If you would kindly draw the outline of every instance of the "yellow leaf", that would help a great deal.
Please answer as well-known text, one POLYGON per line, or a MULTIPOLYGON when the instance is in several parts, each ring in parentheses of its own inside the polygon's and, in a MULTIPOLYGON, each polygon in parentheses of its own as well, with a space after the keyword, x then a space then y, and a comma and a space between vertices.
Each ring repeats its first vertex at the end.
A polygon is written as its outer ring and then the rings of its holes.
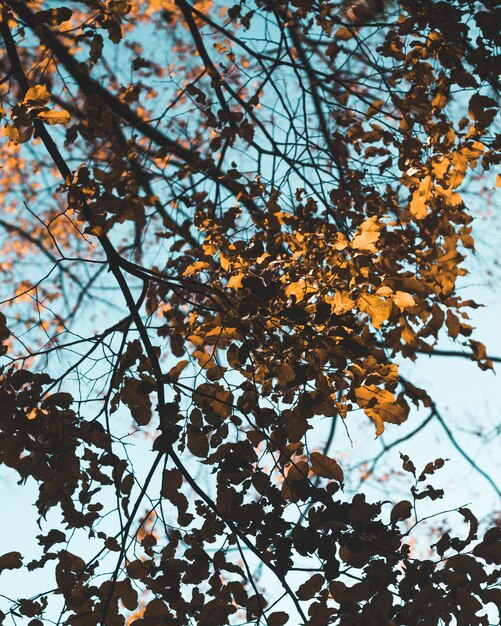
POLYGON ((336 292, 333 297, 328 297, 324 300, 330 304, 332 308, 332 312, 338 315, 344 314, 353 308, 355 302, 348 296, 346 292, 336 292))
POLYGON ((416 340, 417 336, 415 332, 409 327, 411 326, 406 325, 402 331, 401 336, 401 337, 406 344, 411 344, 416 340))
POLYGON ((437 179, 442 179, 449 168, 450 164, 450 160, 446 157, 443 156, 433 162, 433 173, 437 179))
POLYGON ((373 294, 364 294, 358 298, 357 303, 358 308, 363 312, 367 313, 371 319, 372 324, 376 329, 380 328, 382 323, 388 319, 391 312, 391 303, 386 301, 385 299, 373 294))
POLYGON ((23 104, 27 105, 28 107, 35 108, 39 108, 43 107, 50 102, 51 96, 47 89, 44 85, 38 85, 28 89, 23 100, 23 104))
POLYGON ((355 389, 355 396, 357 404, 362 408, 367 416, 373 420, 376 426, 376 436, 379 436, 384 430, 384 422, 399 424, 403 422, 407 417, 405 410, 397 403, 393 393, 385 389, 381 389, 375 385, 367 385, 355 389))
POLYGON ((192 264, 185 269, 183 273, 183 276, 187 277, 192 275, 197 274, 202 271, 209 268, 209 264, 203 261, 199 261, 192 264))
POLYGON ((38 417, 38 412, 37 408, 33 408, 28 412, 26 416, 28 420, 31 420, 36 419, 37 415, 38 417))
POLYGON ((379 99, 375 101, 374 101, 368 108, 366 116, 369 117, 373 116, 380 111, 382 107, 384 104, 384 100, 380 99, 379 99))
POLYGON ((62 110, 56 110, 42 111, 37 114, 37 118, 42 120, 50 125, 68 125, 71 120, 70 114, 66 110, 60 109, 62 110))
POLYGON ((375 253, 377 250, 374 244, 380 237, 380 228, 377 222, 377 217, 373 216, 363 222, 359 229, 360 232, 354 238, 351 244, 352 249, 361 250, 366 250, 375 253))
POLYGON ((335 239, 331 244, 334 249, 340 251, 346 248, 348 244, 348 242, 345 235, 339 232, 335 234, 335 239))
POLYGON ((496 187, 501 187, 501 174, 498 174, 496 177, 496 187))
POLYGON ((228 288, 237 290, 241 288, 242 288, 242 279, 246 276, 242 273, 237 273, 239 274, 232 275, 229 280, 228 279, 227 286, 228 288))
POLYGON ((192 356, 197 359, 200 367, 207 369, 216 365, 215 361, 210 353, 200 350, 196 350, 192 356))
POLYGON ((300 279, 299 281, 291 283, 285 288, 285 293, 288 298, 294 295, 297 303, 302 301, 310 293, 315 292, 318 290, 316 286, 310 284, 304 279, 300 279))
POLYGON ((280 225, 283 225, 290 221, 293 216, 289 213, 283 211, 279 211, 274 213, 275 218, 276 218, 280 225))
POLYGON ((376 294, 383 297, 388 297, 392 295, 393 291, 389 286, 385 286, 383 285, 376 290, 376 294))
POLYGON ((459 193, 455 193, 449 188, 444 189, 438 185, 435 189, 437 195, 443 198, 448 204, 452 206, 456 206, 460 205, 463 201, 461 196, 459 193))
POLYGON ((217 254, 218 252, 218 248, 214 245, 212 243, 205 241, 202 245, 203 250, 206 255, 209 256, 213 256, 217 254))
POLYGON ((447 98, 443 93, 439 92, 438 92, 432 101, 432 106, 440 108, 446 107, 445 106, 447 102, 447 98))
POLYGON ((402 291, 397 291, 393 296, 393 300, 396 305, 402 310, 406 308, 414 306, 416 304, 414 299, 412 295, 406 292, 402 291))
POLYGON ((219 262, 221 267, 224 271, 228 271, 230 268, 230 260, 221 253, 220 252, 219 258, 219 262))
POLYGON ((428 213, 428 206, 431 194, 433 188, 432 177, 427 174, 421 181, 417 190, 413 194, 409 207, 410 212, 419 220, 425 218, 428 213))
POLYGON ((19 143, 20 135, 18 128, 13 125, 7 124, 6 125, 4 131, 4 132, 9 138, 9 140, 16 144, 19 143))

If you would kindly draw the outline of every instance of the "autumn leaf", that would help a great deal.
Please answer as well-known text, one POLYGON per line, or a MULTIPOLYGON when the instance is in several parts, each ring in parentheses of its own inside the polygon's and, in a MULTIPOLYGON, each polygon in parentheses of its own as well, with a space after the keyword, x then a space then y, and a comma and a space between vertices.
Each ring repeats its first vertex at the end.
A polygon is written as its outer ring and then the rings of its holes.
POLYGON ((200 350, 195 350, 192 355, 197 360, 200 367, 206 369, 215 366, 216 363, 212 355, 208 352, 200 350))
POLYGON ((384 322, 388 320, 391 312, 391 303, 385 299, 373 294, 363 294, 358 298, 357 303, 358 308, 363 312, 368 314, 375 329, 379 329, 384 322))
POLYGON ((420 181, 418 189, 413 192, 412 198, 409 206, 409 210, 416 219, 421 220, 427 216, 430 202, 432 196, 433 184, 432 177, 428 174, 420 181))
POLYGON ((410 307, 415 306, 416 303, 412 295, 406 292, 396 290, 392 297, 394 303, 399 307, 401 311, 405 309, 410 307))
POLYGON ((242 279, 246 277, 244 273, 236 273, 231 276, 228 280, 227 284, 227 288, 237 290, 242 288, 242 279))
POLYGON ((315 596, 322 587, 325 581, 324 577, 320 574, 314 574, 307 581, 300 585, 296 592, 298 599, 303 600, 309 600, 315 596))
POLYGON ((124 380, 120 396, 121 399, 129 409, 134 420, 141 426, 148 424, 151 418, 151 402, 145 389, 142 389, 141 381, 127 376, 124 380))
POLYGON ((51 100, 51 96, 46 86, 42 85, 36 85, 38 86, 31 87, 27 90, 22 103, 31 108, 41 108, 48 104, 51 100))
POLYGON ((166 375, 166 379, 170 382, 177 382, 181 373, 189 363, 189 361, 184 359, 177 363, 174 367, 172 367, 166 375))
POLYGON ((355 305, 355 301, 351 299, 347 292, 337 291, 333 296, 327 296, 326 301, 332 306, 332 310, 335 314, 340 315, 344 314, 351 310, 355 305))
POLYGON ((344 481, 344 475, 342 470, 338 463, 333 459, 318 452, 314 452, 310 454, 311 467, 312 471, 318 476, 330 479, 334 479, 341 483, 344 481))
POLYGON ((282 494, 285 499, 295 502, 299 500, 306 500, 307 485, 307 479, 309 471, 309 467, 307 462, 303 460, 299 460, 290 466, 282 485, 282 494))
POLYGON ((207 457, 209 449, 209 444, 207 436, 191 424, 188 424, 187 429, 187 445, 190 452, 195 456, 203 458, 207 457))
POLYGON ((284 626, 289 620, 289 614, 285 612, 281 611, 270 613, 267 617, 268 626, 284 626))
POLYGON ((378 248, 374 245, 380 236, 380 225, 378 224, 377 217, 373 217, 363 222, 359 229, 359 234, 356 235, 351 243, 351 248, 355 250, 362 250, 376 253, 378 248))
MULTIPOLYGON (((463 445, 456 416, 441 413, 445 386, 435 398, 413 384, 416 359, 436 359, 449 371, 457 358, 486 370, 499 360, 477 338, 468 312, 478 305, 465 297, 465 275, 475 270, 473 233, 490 226, 491 174, 499 161, 495 129, 497 74, 495 11, 488 3, 447 2, 229 2, 170 0, 53 3, 8 1, 0 27, 2 158, 0 163, 2 300, 0 322, 0 422, 0 464, 33 506, 17 507, 4 541, 22 543, 21 522, 41 527, 37 549, 26 564, 18 551, 0 556, 3 586, 15 591, 0 598, 4 615, 38 626, 56 614, 61 624, 121 626, 264 624, 361 624, 461 622, 479 626, 498 599, 495 571, 501 537, 496 518, 480 542, 477 519, 469 509, 447 510, 436 537, 427 514, 414 521, 413 502, 447 499, 466 452, 457 456, 444 490, 433 485, 444 459, 426 458, 419 473, 408 456, 391 456, 400 447, 463 445), (458 349, 439 349, 444 331, 458 343, 458 349), (371 441, 386 430, 387 441, 371 441), (396 427, 410 416, 404 433, 396 427)), ((489 475, 488 441, 482 442, 486 453, 471 469, 488 489, 499 490, 489 475)), ((469 416, 469 433, 487 433, 481 410, 469 416)))
POLYGON ((410 501, 404 500, 396 504, 392 509, 390 519, 393 526, 399 521, 407 520, 412 514, 412 505, 410 501))
POLYGON ((0 558, 0 573, 5 570, 18 569, 22 567, 22 555, 18 552, 14 551, 3 554, 0 558))
POLYGON ((336 31, 335 36, 336 38, 341 40, 346 41, 352 38, 353 36, 352 32, 346 28, 341 28, 336 31))
POLYGON ((69 8, 65 7, 58 7, 46 10, 37 12, 35 16, 38 21, 50 24, 52 26, 57 26, 71 19, 73 12, 69 8))
POLYGON ((379 388, 375 385, 366 385, 355 389, 355 397, 358 404, 364 411, 374 422, 376 426, 376 436, 379 436, 384 430, 384 424, 387 423, 399 424, 406 420, 407 416, 406 411, 397 403, 393 394, 388 390, 379 388))
POLYGON ((19 129, 15 126, 11 124, 6 124, 4 127, 3 132, 8 136, 9 140, 16 144, 19 143, 20 139, 20 134, 19 129))
POLYGON ((46 111, 40 111, 37 115, 37 119, 40 119, 50 125, 68 125, 71 120, 70 114, 64 110, 50 110, 46 111))

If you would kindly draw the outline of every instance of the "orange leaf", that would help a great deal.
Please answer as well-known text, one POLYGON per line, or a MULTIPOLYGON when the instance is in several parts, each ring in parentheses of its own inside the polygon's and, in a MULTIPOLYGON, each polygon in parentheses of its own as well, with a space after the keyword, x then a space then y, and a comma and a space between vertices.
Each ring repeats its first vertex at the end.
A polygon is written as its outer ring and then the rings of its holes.
POLYGON ((70 114, 65 110, 51 110, 47 111, 42 111, 37 114, 37 119, 40 119, 50 125, 68 125, 71 120, 70 114))
POLYGON ((45 85, 38 85, 28 89, 22 102, 24 104, 31 108, 39 108, 43 107, 50 102, 51 96, 47 89, 45 85))

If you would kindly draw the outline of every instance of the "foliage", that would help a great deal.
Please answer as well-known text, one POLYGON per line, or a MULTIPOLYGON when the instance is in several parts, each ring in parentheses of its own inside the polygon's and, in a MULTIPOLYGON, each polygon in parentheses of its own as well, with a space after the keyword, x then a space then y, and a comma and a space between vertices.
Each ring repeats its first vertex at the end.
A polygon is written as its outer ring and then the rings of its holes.
POLYGON ((2 579, 15 569, 42 570, 56 581, 31 597, 13 599, 2 615, 4 624, 21 617, 34 626, 54 620, 75 626, 219 625, 242 623, 280 625, 488 624, 487 604, 499 605, 500 527, 490 528, 479 540, 477 519, 467 507, 456 511, 469 527, 466 539, 444 529, 426 559, 413 551, 411 535, 420 526, 419 503, 444 496, 427 481, 445 462, 437 458, 420 472, 406 455, 401 459, 412 486, 407 500, 370 503, 362 493, 342 493, 346 476, 329 449, 336 423, 365 419, 376 437, 408 420, 412 403, 442 420, 429 394, 401 376, 397 363, 433 349, 445 332, 483 369, 493 368, 484 345, 474 339, 466 310, 478 305, 457 290, 467 252, 474 250, 471 215, 463 194, 477 173, 486 181, 499 158, 493 127, 498 92, 496 6, 492 0, 400 3, 251 0, 235 4, 180 0, 67 2, 2 0, 0 62, 3 136, 0 188, 4 205, 0 225, 6 235, 1 267, 10 295, 3 301, 0 326, 4 364, 0 385, 0 462, 16 471, 22 484, 36 484, 40 555, 10 551, 0 557, 2 579), (323 447, 314 433, 326 422, 331 433, 323 447))

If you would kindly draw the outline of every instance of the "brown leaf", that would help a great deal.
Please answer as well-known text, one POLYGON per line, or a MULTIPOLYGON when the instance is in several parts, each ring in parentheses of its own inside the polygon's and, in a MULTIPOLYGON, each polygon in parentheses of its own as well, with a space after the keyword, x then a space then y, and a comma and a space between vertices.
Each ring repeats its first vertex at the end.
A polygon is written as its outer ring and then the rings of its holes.
POLYGON ((17 569, 21 568, 23 564, 22 561, 22 557, 21 553, 15 551, 11 551, 13 552, 6 553, 0 557, 0 573, 6 569, 17 569))
POLYGON ((190 452, 194 455, 201 458, 206 458, 208 454, 209 448, 209 444, 207 436, 197 428, 191 424, 188 424, 187 429, 187 446, 190 452))
POLYGON ((412 502, 404 500, 396 504, 392 509, 390 519, 393 526, 399 521, 407 520, 412 514, 412 502))
POLYGON ((312 575, 306 582, 300 585, 296 592, 296 595, 298 599, 303 601, 312 599, 320 590, 325 582, 324 577, 320 574, 317 573, 312 575))
POLYGON ((282 611, 278 612, 274 612, 268 615, 266 621, 269 626, 282 626, 286 624, 289 620, 289 615, 285 612, 282 611))
POLYGON ((334 479, 341 483, 344 481, 344 475, 342 470, 338 463, 333 459, 318 452, 313 452, 310 456, 311 464, 311 468, 314 473, 319 476, 330 479, 334 479))

